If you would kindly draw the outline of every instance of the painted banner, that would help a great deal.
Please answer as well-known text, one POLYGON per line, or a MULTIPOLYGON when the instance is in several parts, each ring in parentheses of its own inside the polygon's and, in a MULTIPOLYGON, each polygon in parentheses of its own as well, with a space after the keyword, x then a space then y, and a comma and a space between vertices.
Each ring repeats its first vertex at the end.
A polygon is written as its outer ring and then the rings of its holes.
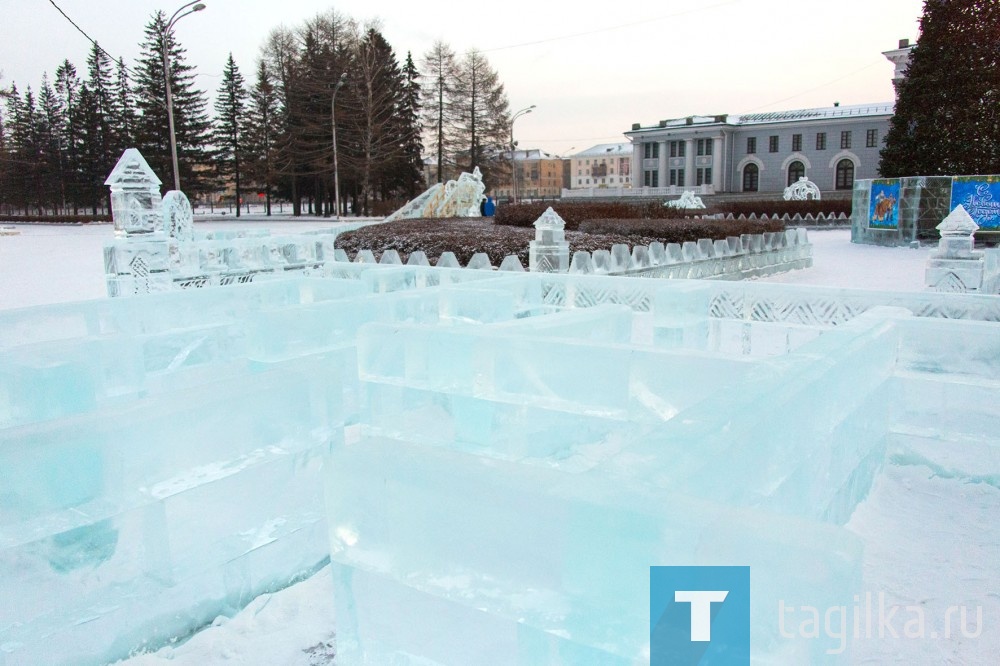
POLYGON ((1000 176, 996 175, 988 176, 967 176, 955 177, 953 181, 951 203, 951 209, 953 210, 961 204, 981 229, 1000 230, 1000 176))
POLYGON ((869 228, 882 229, 898 229, 899 223, 899 208, 900 184, 898 179, 876 179, 872 181, 869 214, 869 228))

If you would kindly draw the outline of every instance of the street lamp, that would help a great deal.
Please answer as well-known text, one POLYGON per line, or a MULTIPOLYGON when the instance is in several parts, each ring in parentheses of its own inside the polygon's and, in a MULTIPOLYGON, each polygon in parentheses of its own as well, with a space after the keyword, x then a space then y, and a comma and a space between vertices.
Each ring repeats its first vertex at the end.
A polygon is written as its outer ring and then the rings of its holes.
POLYGON ((332 132, 333 154, 334 184, 335 193, 335 220, 339 221, 340 210, 339 193, 339 179, 337 157, 336 123, 335 118, 335 101, 338 91, 342 88, 346 81, 348 73, 344 72, 333 88, 331 103, 331 114, 332 132))
POLYGON ((531 112, 537 105, 532 105, 516 112, 511 119, 510 133, 512 180, 512 203, 517 204, 517 182, 515 162, 515 155, 516 143, 514 139, 514 122, 521 116, 531 112))
POLYGON ((206 5, 198 0, 194 0, 177 9, 163 28, 162 39, 162 53, 165 78, 166 99, 174 181, 174 189, 180 191, 178 160, 173 113, 168 44, 168 35, 175 24, 181 19, 193 13, 205 9, 206 5))

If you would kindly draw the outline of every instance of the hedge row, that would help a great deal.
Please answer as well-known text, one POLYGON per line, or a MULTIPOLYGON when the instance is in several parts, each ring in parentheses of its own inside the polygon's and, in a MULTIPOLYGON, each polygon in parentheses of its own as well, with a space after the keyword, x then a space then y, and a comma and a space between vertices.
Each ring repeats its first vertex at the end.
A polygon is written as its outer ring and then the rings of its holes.
MULTIPOLYGON (((475 253, 485 252, 493 265, 498 267, 507 255, 516 255, 527 270, 529 242, 535 237, 532 229, 493 224, 483 218, 466 219, 418 219, 371 225, 338 235, 334 246, 344 249, 353 260, 359 250, 371 250, 378 260, 385 250, 395 249, 405 264, 411 252, 424 251, 432 265, 446 251, 453 252, 460 263, 465 266, 475 253)), ((733 221, 676 219, 672 220, 607 219, 586 221, 579 230, 566 232, 571 252, 582 251, 610 250, 614 244, 647 245, 656 241, 681 243, 705 238, 718 239, 734 236, 784 230, 781 222, 733 221)))
POLYGON ((604 202, 582 201, 568 201, 507 204, 498 207, 495 219, 495 224, 519 227, 532 227, 534 223, 550 205, 566 221, 566 230, 576 230, 582 222, 589 220, 632 219, 662 220, 667 219, 691 219, 697 216, 717 214, 769 216, 795 215, 840 214, 851 215, 851 200, 792 201, 760 199, 713 203, 708 209, 682 211, 665 206, 659 201, 612 201, 604 202))
POLYGON ((103 222, 110 222, 112 219, 110 215, 18 215, 14 216, 3 216, 3 221, 14 223, 66 223, 81 224, 103 222))
POLYGON ((535 222, 550 205, 565 221, 567 230, 576 230, 581 222, 592 219, 673 219, 687 217, 705 213, 707 211, 693 211, 686 213, 664 206, 660 201, 619 201, 607 202, 577 201, 558 201, 556 202, 540 202, 512 204, 504 204, 498 207, 494 220, 496 224, 519 227, 532 227, 535 222))
POLYGON ((786 227, 779 220, 769 221, 733 220, 689 219, 654 220, 644 219, 598 219, 582 222, 579 226, 579 232, 591 234, 610 234, 649 238, 666 243, 681 243, 705 238, 715 240, 745 234, 761 234, 767 232, 783 231, 786 227))

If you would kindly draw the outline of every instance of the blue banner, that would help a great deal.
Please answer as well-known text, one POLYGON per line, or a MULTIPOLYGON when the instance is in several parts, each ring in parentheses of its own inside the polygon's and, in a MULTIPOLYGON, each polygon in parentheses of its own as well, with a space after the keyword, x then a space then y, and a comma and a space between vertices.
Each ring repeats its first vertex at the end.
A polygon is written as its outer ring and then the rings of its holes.
POLYGON ((962 205, 976 223, 981 229, 994 230, 1000 230, 1000 176, 993 175, 989 176, 969 176, 955 177, 953 181, 951 203, 951 210, 955 209, 958 205, 962 205))
POLYGON ((872 181, 869 214, 869 228, 882 229, 898 229, 899 223, 899 209, 900 187, 898 179, 876 179, 872 181))

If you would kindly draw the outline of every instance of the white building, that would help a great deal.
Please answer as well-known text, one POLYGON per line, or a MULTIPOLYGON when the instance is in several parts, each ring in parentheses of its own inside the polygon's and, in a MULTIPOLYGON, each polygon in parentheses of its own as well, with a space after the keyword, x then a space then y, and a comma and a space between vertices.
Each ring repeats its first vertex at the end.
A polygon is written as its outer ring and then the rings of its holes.
POLYGON ((622 143, 600 144, 571 156, 570 173, 570 189, 607 188, 629 188, 632 184, 632 159, 633 147, 631 143, 623 142, 622 143))

